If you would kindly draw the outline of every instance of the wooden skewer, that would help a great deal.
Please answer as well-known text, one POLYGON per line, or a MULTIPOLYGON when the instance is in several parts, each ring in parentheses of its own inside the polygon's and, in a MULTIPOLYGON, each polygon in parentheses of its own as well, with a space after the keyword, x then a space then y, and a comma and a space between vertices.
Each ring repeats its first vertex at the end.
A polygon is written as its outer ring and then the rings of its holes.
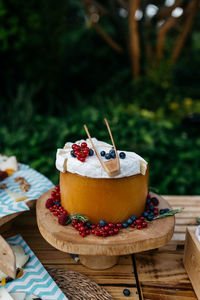
POLYGON ((106 124, 110 137, 112 142, 112 146, 113 146, 115 152, 116 158, 113 159, 109 161, 103 162, 103 161, 100 156, 96 149, 96 148, 93 142, 87 127, 88 126, 84 125, 84 128, 86 132, 92 146, 102 166, 107 173, 110 177, 113 177, 119 174, 120 174, 120 167, 119 158, 114 141, 109 125, 107 119, 105 118, 104 120, 106 124))
POLYGON ((0 234, 0 270, 8 276, 14 279, 16 278, 16 259, 13 251, 9 244, 4 240, 4 239, 0 234))

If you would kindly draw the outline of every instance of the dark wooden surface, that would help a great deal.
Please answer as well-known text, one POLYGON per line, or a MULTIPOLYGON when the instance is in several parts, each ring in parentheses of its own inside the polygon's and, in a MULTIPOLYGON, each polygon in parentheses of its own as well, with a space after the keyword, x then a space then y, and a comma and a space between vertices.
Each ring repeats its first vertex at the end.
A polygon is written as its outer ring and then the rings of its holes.
POLYGON ((19 216, 14 220, 11 228, 4 235, 5 237, 17 234, 21 234, 43 264, 44 266, 76 271, 85 275, 92 279, 105 288, 113 297, 113 299, 120 300, 124 299, 137 300, 143 299, 148 300, 152 299, 159 300, 195 300, 197 299, 189 279, 183 265, 183 259, 184 245, 186 226, 192 226, 196 225, 196 217, 200 217, 200 196, 163 196, 173 208, 185 207, 184 211, 180 214, 176 216, 176 222, 175 231, 172 240, 165 246, 161 248, 133 255, 121 256, 119 264, 107 270, 99 271, 88 269, 73 260, 70 255, 57 250, 48 244, 43 238, 38 231, 35 216, 35 211, 27 212, 19 216), (123 288, 127 288, 132 292, 128 298, 123 295, 123 288))

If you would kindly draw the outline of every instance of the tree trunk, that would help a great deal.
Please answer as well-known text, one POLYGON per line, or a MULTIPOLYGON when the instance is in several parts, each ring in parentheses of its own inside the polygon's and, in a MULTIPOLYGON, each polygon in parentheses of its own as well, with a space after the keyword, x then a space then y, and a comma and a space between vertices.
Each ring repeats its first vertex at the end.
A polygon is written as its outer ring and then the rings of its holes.
POLYGON ((139 76, 140 70, 140 46, 138 28, 138 22, 135 18, 135 14, 137 9, 139 9, 139 0, 129 0, 129 40, 130 54, 132 66, 132 69, 133 77, 136 78, 139 76))

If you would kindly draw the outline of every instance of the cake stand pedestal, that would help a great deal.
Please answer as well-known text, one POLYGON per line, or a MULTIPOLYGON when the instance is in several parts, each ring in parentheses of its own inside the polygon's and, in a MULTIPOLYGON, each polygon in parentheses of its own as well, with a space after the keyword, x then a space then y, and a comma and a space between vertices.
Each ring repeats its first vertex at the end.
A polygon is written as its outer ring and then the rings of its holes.
MULTIPOLYGON (((147 228, 140 230, 130 228, 122 229, 118 235, 108 237, 104 238, 95 236, 91 234, 84 238, 80 236, 78 232, 70 225, 64 226, 59 225, 56 217, 45 207, 46 201, 51 195, 51 189, 45 193, 37 200, 36 209, 38 226, 41 234, 52 246, 64 252, 78 254, 82 264, 91 269, 106 269, 113 266, 117 263, 119 255, 126 255, 140 252, 156 248, 163 246, 169 242, 174 232, 175 218, 174 216, 156 220, 148 224, 147 228)), ((159 209, 168 207, 170 208, 169 204, 161 196, 151 193, 159 199, 159 209)))

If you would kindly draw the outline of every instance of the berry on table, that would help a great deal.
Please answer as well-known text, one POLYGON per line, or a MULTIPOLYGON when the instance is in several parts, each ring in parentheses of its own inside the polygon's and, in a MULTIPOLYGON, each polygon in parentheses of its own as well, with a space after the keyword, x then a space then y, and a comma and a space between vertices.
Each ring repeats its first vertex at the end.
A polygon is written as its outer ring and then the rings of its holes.
POLYGON ((152 203, 149 207, 149 208, 152 212, 154 209, 154 205, 152 203))
POLYGON ((61 225, 66 225, 66 223, 69 217, 67 214, 63 214, 59 216, 58 217, 58 223, 61 225))
POLYGON ((152 221, 153 220, 153 216, 149 215, 148 214, 147 219, 148 221, 152 221))
POLYGON ((127 222, 123 222, 122 225, 123 228, 127 228, 129 224, 127 222))
POLYGON ((165 213, 165 209, 160 209, 160 214, 164 214, 165 213))
POLYGON ((131 221, 136 221, 137 218, 136 215, 132 215, 130 218, 133 220, 131 221))
POLYGON ((126 223, 127 222, 130 226, 133 222, 133 221, 131 218, 127 219, 126 223))
POLYGON ((100 220, 99 224, 100 224, 101 227, 104 227, 106 225, 106 221, 104 220, 100 220))
POLYGON ((106 159, 111 159, 111 157, 110 153, 106 153, 105 156, 106 159))
POLYGON ((147 218, 148 214, 149 213, 145 211, 143 214, 144 217, 147 218))
POLYGON ((46 208, 49 208, 53 206, 54 204, 54 202, 52 198, 48 198, 46 202, 46 208))
POLYGON ((120 151, 119 156, 121 159, 125 159, 126 155, 124 152, 121 152, 120 151))
POLYGON ((100 154, 103 158, 104 157, 106 153, 105 151, 101 151, 100 154))
POLYGON ((156 197, 152 197, 154 198, 151 198, 151 202, 155 205, 153 206, 158 206, 159 202, 159 201, 156 197))
POLYGON ((165 213, 169 211, 169 208, 165 208, 164 211, 165 213))
POLYGON ((130 290, 128 289, 124 289, 123 292, 124 296, 129 296, 130 294, 130 290))

